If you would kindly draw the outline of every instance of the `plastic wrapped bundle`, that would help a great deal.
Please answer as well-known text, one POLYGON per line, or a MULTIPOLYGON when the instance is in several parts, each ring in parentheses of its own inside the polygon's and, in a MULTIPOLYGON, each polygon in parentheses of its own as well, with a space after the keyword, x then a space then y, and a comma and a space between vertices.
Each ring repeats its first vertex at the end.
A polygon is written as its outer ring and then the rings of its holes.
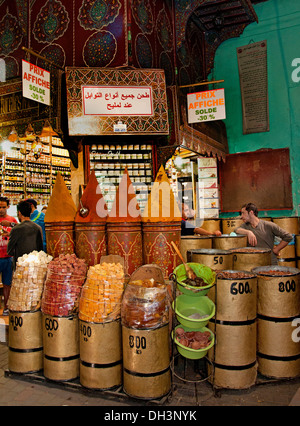
POLYGON ((69 255, 60 255, 49 263, 46 280, 43 293, 41 309, 44 314, 61 317, 65 317, 74 314, 78 312, 79 301, 82 288, 85 281, 87 270, 87 266, 85 261, 77 258, 75 254, 69 255))
POLYGON ((38 252, 34 251, 29 254, 26 254, 18 258, 15 271, 13 276, 9 300, 8 303, 8 307, 10 311, 26 312, 32 312, 39 309, 46 277, 47 269, 49 263, 53 258, 52 256, 48 255, 43 251, 38 252))
POLYGON ((168 313, 169 311, 169 302, 167 288, 166 286, 157 282, 153 279, 147 279, 145 280, 141 280, 131 281, 127 286, 124 293, 121 309, 121 318, 123 326, 136 329, 154 329, 168 323, 169 319, 168 313))
POLYGON ((124 267, 119 263, 109 263, 103 262, 102 264, 98 264, 89 268, 86 281, 83 287, 79 307, 79 318, 84 321, 98 323, 113 321, 120 318, 121 304, 124 288, 124 267))

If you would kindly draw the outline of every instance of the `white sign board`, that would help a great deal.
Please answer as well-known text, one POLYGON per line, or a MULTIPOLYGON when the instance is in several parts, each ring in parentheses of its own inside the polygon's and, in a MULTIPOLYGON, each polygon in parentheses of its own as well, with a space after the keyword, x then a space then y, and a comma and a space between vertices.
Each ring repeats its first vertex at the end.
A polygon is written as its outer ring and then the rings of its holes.
POLYGON ((187 95, 188 113, 188 123, 195 123, 226 119, 225 100, 224 89, 217 89, 215 90, 206 91, 195 93, 191 93, 187 95))
POLYGON ((154 116, 153 107, 152 87, 140 86, 136 87, 128 86, 82 86, 83 111, 84 115, 111 116, 154 116))
POLYGON ((43 69, 24 60, 22 60, 22 81, 23 97, 25 97, 50 106, 50 72, 43 69))

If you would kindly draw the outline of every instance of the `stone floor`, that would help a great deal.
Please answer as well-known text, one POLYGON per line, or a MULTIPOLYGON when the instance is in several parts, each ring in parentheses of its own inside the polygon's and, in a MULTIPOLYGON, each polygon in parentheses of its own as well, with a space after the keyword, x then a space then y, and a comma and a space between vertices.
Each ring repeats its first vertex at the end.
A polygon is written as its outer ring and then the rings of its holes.
POLYGON ((138 407, 153 406, 177 407, 228 406, 300 406, 300 378, 287 381, 268 381, 260 380, 260 384, 254 386, 246 390, 230 390, 224 389, 216 390, 208 381, 204 381, 196 371, 193 361, 186 361, 180 358, 177 364, 173 369, 173 377, 172 390, 168 396, 154 401, 146 401, 134 399, 127 396, 122 389, 111 391, 90 391, 83 389, 78 380, 68 383, 56 383, 48 381, 41 374, 31 375, 16 375, 8 371, 8 352, 7 343, 0 343, 0 406, 112 406, 119 407, 134 406, 138 407), (183 374, 183 371, 188 371, 188 374, 183 374))

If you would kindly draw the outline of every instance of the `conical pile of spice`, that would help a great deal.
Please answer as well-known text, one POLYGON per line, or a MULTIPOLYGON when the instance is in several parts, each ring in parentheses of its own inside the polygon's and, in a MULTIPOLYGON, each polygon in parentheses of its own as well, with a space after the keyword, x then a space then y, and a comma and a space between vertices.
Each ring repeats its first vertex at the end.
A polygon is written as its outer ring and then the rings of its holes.
POLYGON ((163 271, 165 278, 168 278, 180 261, 171 244, 172 240, 180 248, 181 230, 181 214, 176 200, 169 181, 163 166, 161 166, 157 174, 156 178, 149 195, 148 200, 142 215, 143 242, 144 262, 148 264, 158 264, 163 271))
POLYGON ((45 223, 47 246, 47 253, 54 257, 54 258, 59 256, 59 254, 70 254, 74 253, 74 219, 77 211, 75 204, 60 172, 58 172, 45 216, 45 223))
POLYGON ((100 258, 107 253, 106 242, 106 231, 107 207, 94 171, 92 171, 90 175, 88 183, 81 198, 75 218, 75 252, 78 257, 86 260, 87 265, 90 266, 100 263, 100 258))
POLYGON ((126 167, 116 192, 116 196, 110 212, 107 219, 107 232, 108 254, 118 255, 124 258, 124 268, 125 276, 128 277, 139 267, 143 264, 142 245, 141 212, 136 197, 135 191, 126 167))

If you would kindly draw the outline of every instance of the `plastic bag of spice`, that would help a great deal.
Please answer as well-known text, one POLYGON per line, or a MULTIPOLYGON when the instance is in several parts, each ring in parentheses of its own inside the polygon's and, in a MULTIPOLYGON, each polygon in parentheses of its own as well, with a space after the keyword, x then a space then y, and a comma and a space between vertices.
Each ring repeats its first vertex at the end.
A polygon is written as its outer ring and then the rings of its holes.
POLYGON ((42 312, 49 315, 63 317, 71 315, 78 312, 79 302, 81 291, 86 278, 87 266, 84 260, 77 258, 75 254, 70 255, 61 255, 49 263, 47 273, 42 299, 41 308, 42 312))
POLYGON ((109 263, 106 262, 90 267, 88 272, 86 281, 83 287, 80 299, 79 310, 79 318, 84 321, 98 323, 112 321, 120 318, 122 296, 124 291, 124 267, 119 263, 109 263))
POLYGON ((169 322, 169 306, 170 306, 167 289, 166 285, 159 283, 152 279, 131 281, 125 289, 121 307, 121 315, 122 325, 128 327, 138 329, 152 329, 160 327, 169 322))
POLYGON ((38 252, 34 251, 29 254, 25 254, 17 259, 16 268, 13 275, 10 294, 8 302, 8 307, 11 311, 28 312, 32 312, 39 309, 47 271, 47 267, 49 263, 53 258, 42 251, 38 252))

